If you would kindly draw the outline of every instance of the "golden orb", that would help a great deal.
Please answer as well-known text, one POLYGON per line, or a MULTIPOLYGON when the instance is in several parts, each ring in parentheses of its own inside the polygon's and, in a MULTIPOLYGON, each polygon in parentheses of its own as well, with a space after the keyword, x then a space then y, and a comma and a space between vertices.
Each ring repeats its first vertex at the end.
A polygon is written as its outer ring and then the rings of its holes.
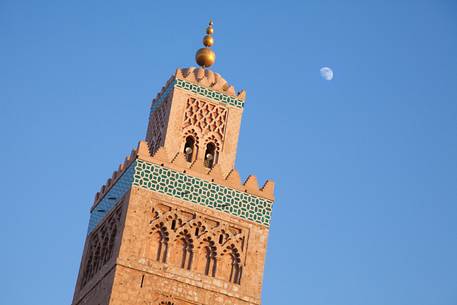
POLYGON ((203 67, 209 67, 214 64, 216 57, 215 53, 210 49, 205 47, 198 50, 195 57, 196 59, 197 64, 203 67))
POLYGON ((214 44, 214 40, 212 36, 208 35, 207 35, 205 36, 204 36, 203 40, 203 44, 207 47, 209 47, 213 45, 214 44))
POLYGON ((207 32, 208 35, 212 35, 214 32, 213 27, 211 26, 209 27, 208 27, 206 32, 207 32))

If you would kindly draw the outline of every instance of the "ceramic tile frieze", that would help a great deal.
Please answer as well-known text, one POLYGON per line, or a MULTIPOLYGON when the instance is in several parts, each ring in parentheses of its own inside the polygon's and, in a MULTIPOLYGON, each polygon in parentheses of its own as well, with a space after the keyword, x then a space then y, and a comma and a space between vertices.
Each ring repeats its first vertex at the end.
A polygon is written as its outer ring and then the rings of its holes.
POLYGON ((218 92, 214 90, 197 85, 180 79, 175 79, 176 83, 175 86, 183 89, 200 95, 211 99, 215 101, 230 105, 239 108, 243 108, 244 105, 244 101, 237 99, 225 94, 218 92))
POLYGON ((153 102, 150 109, 150 113, 154 112, 166 99, 171 91, 175 87, 180 88, 185 90, 202 96, 210 99, 217 102, 222 103, 233 106, 239 108, 244 108, 244 101, 237 99, 227 95, 195 84, 180 79, 176 79, 169 84, 165 90, 158 99, 153 102))
POLYGON ((136 168, 133 181, 133 185, 154 191, 197 204, 208 207, 234 215, 269 227, 271 217, 272 207, 272 201, 214 183, 158 165, 140 160, 136 160, 136 168))
POLYGON ((133 176, 135 171, 135 167, 136 161, 134 161, 111 188, 103 198, 94 208, 91 213, 89 223, 88 230, 87 234, 90 234, 92 231, 101 221, 112 209, 122 197, 131 187, 133 180, 133 176))

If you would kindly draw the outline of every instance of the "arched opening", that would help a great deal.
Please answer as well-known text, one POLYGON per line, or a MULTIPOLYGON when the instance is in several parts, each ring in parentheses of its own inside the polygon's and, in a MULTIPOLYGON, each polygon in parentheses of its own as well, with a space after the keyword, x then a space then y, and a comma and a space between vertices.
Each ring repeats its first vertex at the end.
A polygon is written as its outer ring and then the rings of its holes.
POLYGON ((104 262, 105 264, 113 255, 114 245, 117 232, 117 226, 114 222, 111 227, 111 231, 109 240, 108 249, 107 253, 105 257, 104 262))
POLYGON ((240 254, 234 245, 232 245, 227 249, 227 253, 224 254, 225 258, 224 261, 224 265, 223 267, 226 275, 229 275, 228 280, 233 283, 238 284, 242 283, 241 282, 242 272, 242 267, 240 254))
POLYGON ((187 162, 191 162, 193 161, 196 154, 195 144, 195 140, 193 136, 187 136, 184 148, 184 152, 185 158, 187 162))
POLYGON ((206 148, 204 162, 205 167, 210 168, 212 168, 216 162, 217 155, 216 154, 216 145, 213 143, 211 142, 206 145, 206 148))
POLYGON ((191 269, 193 257, 193 242, 189 234, 187 234, 181 238, 182 254, 181 264, 181 268, 189 270, 191 269))
POLYGON ((168 247, 169 238, 169 234, 167 230, 164 226, 161 226, 159 230, 158 246, 156 260, 160 262, 166 263, 167 261, 168 247))
POLYGON ((241 280, 242 270, 241 262, 240 261, 239 254, 237 253, 233 253, 231 254, 232 258, 232 266, 230 276, 230 281, 236 284, 240 284, 241 280))
POLYGON ((206 260, 205 271, 205 275, 209 276, 214 277, 216 276, 217 260, 217 251, 213 241, 209 241, 208 245, 206 247, 206 260))

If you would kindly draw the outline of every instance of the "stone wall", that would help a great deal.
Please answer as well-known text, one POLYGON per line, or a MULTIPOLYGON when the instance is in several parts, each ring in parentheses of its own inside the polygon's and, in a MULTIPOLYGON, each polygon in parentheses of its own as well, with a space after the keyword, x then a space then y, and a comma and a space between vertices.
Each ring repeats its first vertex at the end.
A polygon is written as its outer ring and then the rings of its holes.
POLYGON ((173 299, 175 304, 259 304, 260 302, 264 261, 268 231, 267 227, 207 208, 198 206, 167 196, 139 188, 133 186, 129 198, 125 225, 118 258, 112 298, 110 304, 115 304, 143 300, 159 304, 164 297, 173 299), (192 240, 192 264, 183 264, 183 253, 185 249, 182 238, 188 233, 192 240), (216 269, 207 270, 207 249, 209 240, 213 241, 216 269), (239 285, 233 274, 232 265, 234 261, 233 257, 239 258, 239 266, 242 270, 239 278, 239 285), (164 244, 161 244, 161 230, 164 226, 167 230, 166 253, 164 244), (236 247, 238 255, 231 255, 236 247), (162 255, 158 256, 159 251, 162 255))

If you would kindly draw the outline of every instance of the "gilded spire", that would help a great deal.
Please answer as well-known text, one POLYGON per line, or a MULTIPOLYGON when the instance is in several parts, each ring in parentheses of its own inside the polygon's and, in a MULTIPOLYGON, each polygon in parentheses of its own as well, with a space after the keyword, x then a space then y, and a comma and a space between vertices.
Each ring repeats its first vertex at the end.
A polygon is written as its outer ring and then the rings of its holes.
POLYGON ((212 20, 210 20, 209 24, 206 30, 206 34, 203 39, 203 44, 205 47, 198 50, 195 57, 196 59, 197 64, 202 67, 205 68, 209 67, 214 64, 216 57, 215 52, 209 48, 214 44, 214 40, 212 36, 213 32, 214 33, 212 20))

